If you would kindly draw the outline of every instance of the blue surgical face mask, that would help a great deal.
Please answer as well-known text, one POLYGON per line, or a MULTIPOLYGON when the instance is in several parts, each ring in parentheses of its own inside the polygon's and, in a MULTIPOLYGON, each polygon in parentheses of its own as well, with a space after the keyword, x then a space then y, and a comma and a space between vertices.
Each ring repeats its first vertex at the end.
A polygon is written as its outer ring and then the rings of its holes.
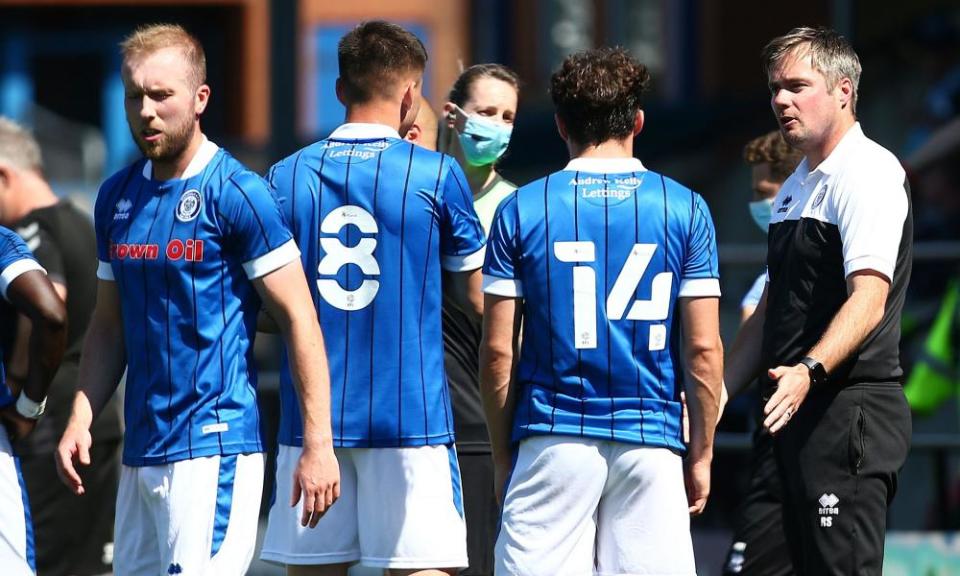
POLYGON ((750 201, 749 206, 750 214, 757 225, 765 234, 768 230, 772 212, 772 208, 773 198, 754 201, 750 201))
POLYGON ((458 108, 458 112, 466 117, 463 130, 459 134, 459 140, 467 163, 473 166, 486 166, 492 164, 502 156, 508 147, 512 132, 512 126, 491 121, 477 115, 468 115, 458 108))

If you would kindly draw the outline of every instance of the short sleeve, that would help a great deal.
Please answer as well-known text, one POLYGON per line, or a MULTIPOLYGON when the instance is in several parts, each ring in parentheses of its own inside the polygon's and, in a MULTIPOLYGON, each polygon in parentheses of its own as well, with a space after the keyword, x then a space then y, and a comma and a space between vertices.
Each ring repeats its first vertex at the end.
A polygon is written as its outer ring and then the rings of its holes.
POLYGON ((43 269, 30 252, 23 240, 13 232, 5 228, 0 228, 0 296, 7 300, 8 286, 21 275, 29 271, 36 270, 43 272, 43 269))
POLYGON ((908 211, 908 201, 905 186, 905 174, 897 164, 897 170, 884 170, 862 171, 853 182, 843 183, 843 188, 832 195, 835 203, 836 219, 842 243, 845 276, 861 270, 874 270, 892 281, 905 219, 908 211))
POLYGON ((115 281, 110 254, 110 242, 107 227, 113 216, 113 209, 115 205, 113 200, 117 176, 113 176, 101 186, 96 199, 94 209, 94 224, 98 262, 97 276, 100 280, 115 281))
POLYGON ((271 191, 275 198, 282 217, 289 229, 294 221, 291 190, 292 188, 292 175, 288 165, 288 160, 285 159, 273 165, 269 170, 266 178, 271 191))
POLYGON ((692 197, 691 210, 691 224, 687 239, 686 258, 684 262, 678 297, 720 297, 720 292, 716 236, 712 217, 702 197, 694 193, 692 197))
POLYGON ((242 262, 246 275, 251 279, 261 277, 299 258, 299 251, 282 216, 275 198, 266 182, 250 172, 241 172, 229 177, 229 183, 224 186, 219 200, 218 211, 229 244, 242 262))
POLYGON ((519 276, 520 243, 519 236, 519 218, 516 191, 501 202, 494 216, 486 253, 483 271, 483 292, 490 294, 518 298, 523 296, 522 280, 519 276))
POLYGON ((441 224, 440 247, 443 269, 453 272, 476 270, 482 266, 484 261, 484 249, 486 241, 482 225, 474 209, 472 194, 460 166, 449 157, 444 156, 443 161, 450 163, 444 179, 440 209, 441 224))
POLYGON ((767 282, 767 276, 765 272, 758 276, 752 284, 751 287, 742 299, 740 305, 741 309, 749 307, 756 307, 760 301, 767 282))
POLYGON ((65 270, 62 253, 58 245, 50 234, 39 220, 27 220, 18 225, 15 230, 22 239, 40 265, 46 270, 47 275, 51 281, 66 285, 65 270))

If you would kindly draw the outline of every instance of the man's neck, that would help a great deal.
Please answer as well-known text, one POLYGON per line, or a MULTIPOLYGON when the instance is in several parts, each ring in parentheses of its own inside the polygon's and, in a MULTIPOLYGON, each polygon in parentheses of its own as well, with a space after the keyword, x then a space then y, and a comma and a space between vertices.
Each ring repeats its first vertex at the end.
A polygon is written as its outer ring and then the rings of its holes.
POLYGON ((353 105, 348 108, 345 120, 346 123, 361 123, 385 125, 399 131, 401 120, 399 112, 400 108, 398 103, 379 101, 372 101, 363 104, 353 105))
POLYGON ((567 142, 569 154, 571 159, 580 158, 633 158, 633 137, 629 137, 622 140, 608 140, 595 145, 581 145, 568 138, 567 142))
POLYGON ((14 205, 9 207, 4 213, 4 225, 11 225, 17 222, 35 210, 47 207, 55 204, 60 200, 41 176, 33 173, 23 175, 24 184, 17 197, 14 205))
POLYGON ((807 160, 808 168, 811 171, 816 169, 834 150, 848 132, 856 123, 856 119, 852 116, 844 116, 840 121, 829 130, 826 137, 821 141, 810 147, 810 149, 804 151, 807 160))
POLYGON ((202 145, 204 137, 198 126, 197 126, 188 146, 175 159, 168 161, 152 161, 152 174, 151 176, 153 180, 162 181, 181 178, 202 145))

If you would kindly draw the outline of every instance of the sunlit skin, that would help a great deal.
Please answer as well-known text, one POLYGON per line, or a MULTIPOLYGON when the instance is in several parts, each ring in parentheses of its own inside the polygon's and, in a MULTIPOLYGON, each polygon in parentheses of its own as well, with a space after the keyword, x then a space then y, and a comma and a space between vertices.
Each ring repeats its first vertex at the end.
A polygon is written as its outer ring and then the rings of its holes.
POLYGON ((755 201, 773 199, 779 191, 782 183, 772 178, 771 173, 771 166, 768 162, 752 165, 752 200, 755 201))
MULTIPOLYGON (((455 129, 458 133, 463 131, 468 116, 475 115, 497 123, 513 125, 516 115, 518 103, 518 92, 512 85, 502 80, 490 77, 481 77, 473 81, 468 91, 468 98, 461 107, 463 114, 459 111, 454 103, 448 101, 444 106, 444 113, 447 119, 447 127, 455 129)), ((496 177, 496 172, 493 165, 483 166, 472 166, 462 160, 462 155, 457 155, 461 165, 465 171, 475 196, 496 177)))
POLYGON ((122 76, 125 92, 125 112, 131 134, 143 154, 153 162, 153 179, 164 180, 180 177, 202 142, 199 120, 209 101, 210 89, 205 83, 195 87, 195 81, 190 78, 190 68, 181 48, 171 47, 134 57, 123 63, 122 76))
POLYGON ((798 47, 785 56, 769 74, 769 87, 771 95, 771 105, 785 140, 792 146, 802 151, 806 156, 810 170, 817 167, 830 153, 855 121, 852 109, 853 86, 849 78, 843 78, 830 90, 824 76, 813 68, 811 56, 805 47, 798 47))

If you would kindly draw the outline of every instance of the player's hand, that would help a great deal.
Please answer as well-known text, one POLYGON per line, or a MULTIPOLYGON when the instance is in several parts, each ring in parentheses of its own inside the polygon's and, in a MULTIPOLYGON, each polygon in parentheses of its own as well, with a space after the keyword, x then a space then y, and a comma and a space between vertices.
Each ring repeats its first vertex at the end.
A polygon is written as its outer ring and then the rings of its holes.
POLYGON ((294 473, 291 507, 296 507, 302 496, 303 504, 300 522, 302 526, 315 527, 320 519, 340 496, 340 474, 339 465, 332 447, 318 448, 310 448, 305 445, 294 473))
POLYGON ((76 462, 86 467, 91 463, 90 452, 92 437, 88 429, 77 426, 68 425, 59 443, 55 456, 58 474, 62 482, 76 495, 82 495, 85 491, 82 480, 75 467, 76 462))
POLYGON ((711 464, 710 459, 693 457, 689 455, 684 465, 685 485, 688 501, 688 511, 693 516, 699 515, 704 511, 710 492, 711 472, 710 468, 711 464))
POLYGON ((9 434, 15 439, 19 440, 27 436, 32 432, 36 425, 37 420, 24 417, 17 412, 13 404, 2 410, 0 414, 7 429, 9 434))
POLYGON ((809 369, 801 364, 790 367, 779 366, 768 371, 769 377, 776 382, 776 391, 764 407, 764 427, 772 436, 788 424, 790 420, 796 413, 808 394, 810 387, 809 369))

